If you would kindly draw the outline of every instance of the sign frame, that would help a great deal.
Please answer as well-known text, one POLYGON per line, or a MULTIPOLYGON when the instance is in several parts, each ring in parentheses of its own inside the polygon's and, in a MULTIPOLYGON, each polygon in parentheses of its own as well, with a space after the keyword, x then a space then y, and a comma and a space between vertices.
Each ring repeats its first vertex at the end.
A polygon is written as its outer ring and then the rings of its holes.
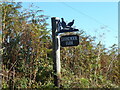
POLYGON ((79 36, 77 35, 64 35, 66 36, 61 36, 60 39, 60 45, 63 47, 76 46, 80 45, 79 44, 79 36))

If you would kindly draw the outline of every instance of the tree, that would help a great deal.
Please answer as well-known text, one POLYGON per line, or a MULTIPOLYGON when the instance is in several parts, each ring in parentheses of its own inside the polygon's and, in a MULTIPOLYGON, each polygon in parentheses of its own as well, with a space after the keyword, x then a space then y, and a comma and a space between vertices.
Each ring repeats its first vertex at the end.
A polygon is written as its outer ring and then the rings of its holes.
POLYGON ((24 10, 22 13, 19 9, 22 7, 20 3, 10 2, 4 2, 6 3, 2 3, 2 26, 2 39, 3 57, 3 72, 6 74, 4 75, 8 78, 3 78, 4 83, 9 86, 2 85, 5 87, 13 88, 18 87, 26 88, 27 87, 31 87, 33 86, 31 85, 40 79, 36 78, 38 70, 39 67, 40 68, 39 64, 42 67, 49 62, 46 61, 48 60, 47 53, 51 51, 46 49, 51 45, 47 43, 51 42, 50 39, 49 32, 46 27, 48 25, 46 22, 47 17, 44 15, 37 15, 43 10, 39 10, 33 11, 32 9, 28 10, 24 10), (19 82, 18 84, 18 81, 23 81, 19 79, 21 79, 25 80, 23 87, 22 84, 24 82, 19 82), (46 58, 46 60, 44 59, 43 61, 43 58, 46 58), (24 76, 24 78, 20 78, 23 76, 24 76), (5 83, 5 80, 9 80, 7 81, 5 83))

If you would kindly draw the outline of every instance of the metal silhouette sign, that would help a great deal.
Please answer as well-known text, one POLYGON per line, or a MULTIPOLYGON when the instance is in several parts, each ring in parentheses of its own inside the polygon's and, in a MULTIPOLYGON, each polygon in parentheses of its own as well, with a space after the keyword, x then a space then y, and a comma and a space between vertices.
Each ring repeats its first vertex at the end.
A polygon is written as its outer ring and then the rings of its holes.
POLYGON ((77 35, 68 35, 64 36, 61 36, 60 41, 60 45, 63 47, 71 46, 75 46, 79 45, 79 36, 77 35))
POLYGON ((71 23, 70 21, 66 26, 66 23, 63 18, 61 18, 62 20, 61 24, 63 28, 71 27, 74 23, 74 19, 71 23))
POLYGON ((74 23, 74 21, 73 19, 71 23, 70 21, 67 25, 63 18, 60 19, 62 20, 61 23, 59 19, 58 23, 58 27, 57 25, 58 31, 57 33, 72 32, 79 31, 79 30, 72 27, 74 23))

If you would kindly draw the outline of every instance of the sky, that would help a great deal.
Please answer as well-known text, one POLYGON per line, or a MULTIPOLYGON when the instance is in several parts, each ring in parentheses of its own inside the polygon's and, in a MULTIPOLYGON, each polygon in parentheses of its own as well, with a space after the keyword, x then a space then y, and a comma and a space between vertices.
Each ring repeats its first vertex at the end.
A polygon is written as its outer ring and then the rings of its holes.
POLYGON ((45 11, 41 13, 50 17, 49 18, 47 21, 48 25, 49 23, 49 27, 51 30, 51 17, 55 17, 64 18, 64 19, 67 23, 72 21, 74 18, 75 22, 73 26, 76 26, 77 29, 85 31, 87 35, 89 35, 97 37, 96 42, 101 41, 108 49, 108 47, 113 45, 114 44, 118 44, 118 2, 24 2, 22 3, 23 7, 24 8, 28 8, 31 3, 32 3, 36 6, 40 7, 41 10, 43 10, 45 11))
MULTIPOLYGON (((59 0, 59 2, 118 2, 120 0, 59 0)), ((58 2, 58 0, 24 0, 24 2, 58 2)), ((23 3, 23 0, 14 0, 17 1, 22 1, 23 3)))

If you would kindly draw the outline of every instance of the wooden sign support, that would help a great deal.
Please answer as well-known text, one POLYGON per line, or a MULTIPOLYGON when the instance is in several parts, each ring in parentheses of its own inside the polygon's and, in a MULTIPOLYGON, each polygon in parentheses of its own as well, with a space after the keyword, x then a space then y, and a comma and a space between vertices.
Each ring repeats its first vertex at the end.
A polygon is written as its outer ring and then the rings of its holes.
POLYGON ((59 19, 55 17, 53 17, 52 19, 51 17, 52 25, 52 40, 53 44, 52 42, 53 48, 53 62, 54 66, 53 64, 54 74, 54 84, 55 86, 60 87, 60 81, 61 75, 60 71, 61 67, 60 62, 60 39, 59 35, 56 34, 57 30, 58 32, 57 24, 58 26, 59 19))

